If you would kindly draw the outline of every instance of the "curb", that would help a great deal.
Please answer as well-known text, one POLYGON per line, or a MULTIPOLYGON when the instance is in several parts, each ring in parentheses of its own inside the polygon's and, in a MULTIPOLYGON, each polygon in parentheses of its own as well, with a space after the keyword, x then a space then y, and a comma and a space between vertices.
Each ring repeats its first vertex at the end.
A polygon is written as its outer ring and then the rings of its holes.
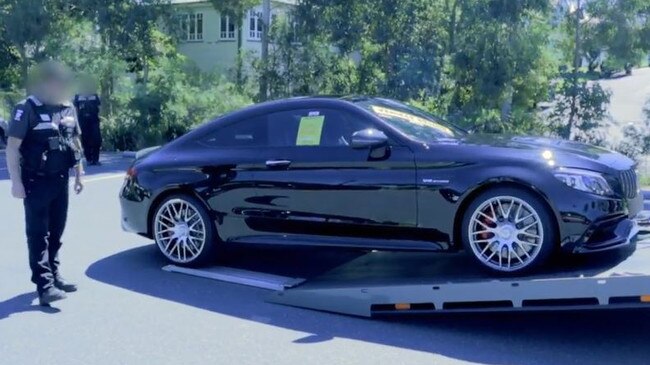
POLYGON ((122 153, 122 157, 125 158, 135 158, 137 152, 131 151, 125 151, 123 152, 122 153))

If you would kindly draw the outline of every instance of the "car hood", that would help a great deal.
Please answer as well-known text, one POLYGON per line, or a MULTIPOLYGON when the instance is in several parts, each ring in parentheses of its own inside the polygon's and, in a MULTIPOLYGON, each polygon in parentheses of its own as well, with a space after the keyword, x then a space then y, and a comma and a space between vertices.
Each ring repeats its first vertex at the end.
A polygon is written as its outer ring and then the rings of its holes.
POLYGON ((516 154, 527 155, 531 153, 549 160, 553 160, 559 166, 574 167, 595 170, 612 169, 620 171, 632 168, 636 164, 633 160, 619 153, 608 150, 604 148, 580 142, 543 137, 529 136, 519 136, 496 134, 470 134, 459 140, 460 144, 469 145, 486 146, 516 150, 516 154))

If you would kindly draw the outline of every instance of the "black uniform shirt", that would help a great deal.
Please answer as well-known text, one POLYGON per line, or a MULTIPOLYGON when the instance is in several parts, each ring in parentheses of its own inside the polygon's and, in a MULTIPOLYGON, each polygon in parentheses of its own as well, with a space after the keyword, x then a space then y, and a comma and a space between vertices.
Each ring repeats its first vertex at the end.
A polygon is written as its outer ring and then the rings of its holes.
POLYGON ((94 119, 99 122, 99 109, 101 105, 101 100, 97 94, 91 94, 87 95, 83 94, 79 94, 75 96, 73 103, 77 111, 78 116, 82 119, 88 119, 86 118, 94 119))
MULTIPOLYGON (((21 140, 25 139, 30 131, 37 127, 39 123, 44 122, 43 118, 39 117, 36 112, 25 99, 17 105, 13 112, 12 117, 9 123, 7 136, 16 138, 21 140)), ((45 105, 33 96, 29 98, 38 106, 42 106, 44 111, 50 115, 44 118, 49 118, 57 127, 61 127, 63 121, 63 130, 66 134, 74 137, 79 136, 81 132, 76 114, 75 109, 71 104, 61 105, 45 105)))

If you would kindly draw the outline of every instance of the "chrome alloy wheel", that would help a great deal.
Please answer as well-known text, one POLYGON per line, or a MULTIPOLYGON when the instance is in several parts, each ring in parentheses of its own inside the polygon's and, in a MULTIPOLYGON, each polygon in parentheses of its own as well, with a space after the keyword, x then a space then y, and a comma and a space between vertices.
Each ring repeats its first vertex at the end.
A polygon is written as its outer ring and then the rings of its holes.
POLYGON ((154 234, 155 240, 160 250, 167 258, 173 262, 183 264, 191 262, 199 256, 205 247, 207 234, 206 229, 206 225, 201 215, 196 207, 190 203, 182 199, 171 199, 163 204, 158 210, 154 223, 154 234))
POLYGON ((508 196, 498 196, 489 199, 480 205, 474 212, 471 217, 468 229, 470 246, 477 258, 485 265, 495 270, 505 272, 517 271, 533 263, 540 252, 544 237, 544 229, 539 215, 531 205, 519 198, 508 196))

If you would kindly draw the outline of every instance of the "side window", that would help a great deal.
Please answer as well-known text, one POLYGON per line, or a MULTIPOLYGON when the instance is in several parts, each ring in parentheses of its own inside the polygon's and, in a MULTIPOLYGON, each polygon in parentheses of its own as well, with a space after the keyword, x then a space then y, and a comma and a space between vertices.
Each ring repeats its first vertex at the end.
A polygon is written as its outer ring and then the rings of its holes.
POLYGON ((273 147, 312 147, 316 146, 333 147, 348 146, 355 131, 373 127, 372 123, 363 118, 347 112, 328 109, 317 109, 299 109, 273 113, 268 116, 269 145, 273 147))
POLYGON ((295 146, 301 118, 305 111, 301 110, 288 110, 286 111, 276 112, 268 115, 269 141, 269 145, 272 147, 288 147, 295 146))
POLYGON ((246 120, 242 120, 219 127, 202 140, 202 143, 210 147, 220 148, 239 147, 260 147, 268 145, 268 126, 265 116, 258 116, 246 120))
POLYGON ((220 148, 241 147, 336 147, 349 146, 352 134, 360 130, 373 127, 371 122, 360 116, 344 111, 318 108, 314 109, 299 109, 282 111, 239 121, 219 127, 202 140, 201 143, 210 147, 220 148))
POLYGON ((360 116, 344 111, 325 110, 324 113, 325 118, 320 145, 323 146, 349 146, 351 141, 352 134, 360 130, 375 127, 370 121, 360 116))

